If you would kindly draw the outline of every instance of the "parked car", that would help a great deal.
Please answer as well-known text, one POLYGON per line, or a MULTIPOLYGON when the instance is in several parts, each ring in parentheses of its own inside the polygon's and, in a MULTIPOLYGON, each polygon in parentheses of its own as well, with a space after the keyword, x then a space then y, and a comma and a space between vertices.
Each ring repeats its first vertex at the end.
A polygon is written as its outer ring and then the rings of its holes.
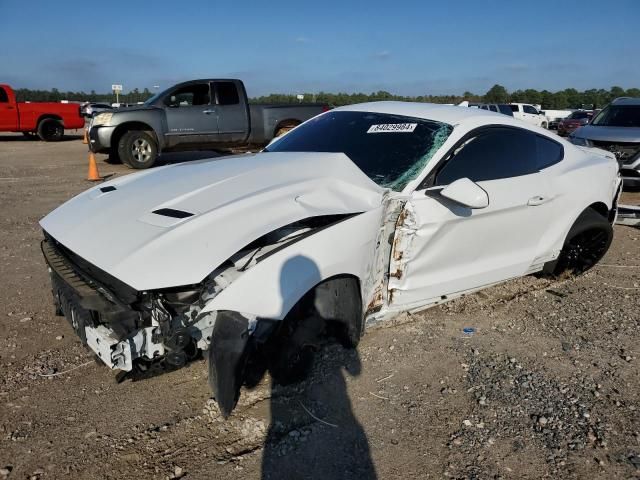
POLYGON ((38 135, 43 141, 57 141, 62 139, 64 135, 64 129, 75 129, 84 127, 85 121, 80 112, 79 104, 46 102, 17 102, 12 87, 6 84, 0 84, 0 131, 13 132, 22 132, 25 136, 38 135))
POLYGON ((206 79, 181 83, 155 95, 142 105, 97 115, 92 121, 89 131, 90 147, 92 151, 116 154, 130 168, 142 169, 152 167, 162 151, 229 148, 251 145, 266 145, 275 137, 281 135, 310 118, 329 109, 325 104, 249 104, 243 83, 239 80, 217 79, 206 79))
POLYGON ((305 351, 327 327, 348 345, 356 346, 366 324, 382 321, 400 312, 429 307, 506 280, 534 273, 584 272, 600 260, 610 246, 620 182, 612 153, 577 147, 551 133, 506 116, 475 109, 414 103, 384 102, 347 106, 318 115, 273 142, 264 152, 165 166, 144 174, 120 177, 83 192, 42 219, 45 239, 42 248, 50 270, 57 313, 66 315, 82 340, 111 368, 127 371, 163 361, 170 367, 181 366, 201 350, 208 350, 210 382, 223 414, 228 416, 238 399, 246 363, 269 370, 275 380, 305 359, 305 351))
POLYGON ((540 113, 546 117, 548 121, 548 130, 557 130, 558 125, 563 119, 567 117, 573 113, 573 110, 561 110, 545 109, 544 111, 540 109, 540 113))
POLYGON ((88 103, 83 106, 81 110, 82 114, 86 117, 92 117, 99 113, 113 110, 113 108, 110 104, 104 103, 88 103))
POLYGON ((519 119, 531 124, 544 128, 548 128, 548 118, 543 114, 533 105, 520 103, 511 103, 510 107, 515 118, 519 119))
POLYGON ((510 105, 506 104, 481 104, 478 108, 504 114, 513 117, 513 112, 510 105))
POLYGON ((589 123, 593 117, 593 111, 577 110, 572 113, 567 117, 558 123, 558 135, 567 136, 578 128, 585 125, 589 123))
POLYGON ((570 141, 576 145, 601 148, 613 153, 617 158, 625 187, 640 187, 640 98, 633 98, 626 97, 616 99, 595 116, 590 123, 575 130, 570 136, 570 141))

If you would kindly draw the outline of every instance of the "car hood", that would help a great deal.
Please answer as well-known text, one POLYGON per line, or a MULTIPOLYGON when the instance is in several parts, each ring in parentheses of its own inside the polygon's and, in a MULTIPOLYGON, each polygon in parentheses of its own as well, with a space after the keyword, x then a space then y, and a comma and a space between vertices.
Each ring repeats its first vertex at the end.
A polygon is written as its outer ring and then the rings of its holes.
POLYGON ((84 259, 139 291, 199 283, 214 269, 255 239, 280 227, 305 218, 322 215, 360 213, 380 206, 385 190, 371 180, 342 153, 273 153, 269 152, 204 160, 167 166, 123 177, 92 188, 73 198, 46 216, 40 223, 45 231, 63 245, 84 259), (176 218, 175 211, 192 214, 185 218, 176 218), (169 209, 169 216, 152 212, 162 209, 169 209))
POLYGON ((120 113, 131 112, 144 111, 157 110, 160 108, 152 105, 133 105, 135 106, 121 107, 120 107, 112 109, 113 114, 114 113, 120 113))
POLYGON ((630 127, 611 127, 591 125, 586 125, 575 131, 574 136, 591 140, 613 142, 640 142, 640 128, 630 127))

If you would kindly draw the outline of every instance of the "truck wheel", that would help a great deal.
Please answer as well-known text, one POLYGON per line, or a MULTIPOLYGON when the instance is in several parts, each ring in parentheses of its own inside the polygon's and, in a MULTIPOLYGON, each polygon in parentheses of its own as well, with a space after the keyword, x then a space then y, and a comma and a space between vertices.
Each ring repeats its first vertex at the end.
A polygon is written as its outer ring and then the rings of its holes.
POLYGON ((123 163, 117 151, 115 150, 111 150, 108 156, 105 160, 106 163, 111 164, 121 164, 123 163))
POLYGON ((294 123, 296 124, 287 124, 279 126, 278 127, 275 132, 274 138, 280 137, 281 136, 287 133, 294 128, 300 124, 298 123, 294 123))
POLYGON ((40 121, 37 128, 37 133, 40 139, 47 142, 59 141, 63 138, 64 132, 64 128, 62 124, 59 120, 49 118, 40 121))
POLYGON ((546 122, 542 122, 541 127, 545 129, 549 128, 548 127, 547 123, 546 122))
POLYGON ((131 168, 138 169, 143 169, 150 168, 155 162, 157 158, 157 145, 155 140, 149 132, 133 130, 125 133, 120 139, 118 143, 118 155, 122 162, 131 168))

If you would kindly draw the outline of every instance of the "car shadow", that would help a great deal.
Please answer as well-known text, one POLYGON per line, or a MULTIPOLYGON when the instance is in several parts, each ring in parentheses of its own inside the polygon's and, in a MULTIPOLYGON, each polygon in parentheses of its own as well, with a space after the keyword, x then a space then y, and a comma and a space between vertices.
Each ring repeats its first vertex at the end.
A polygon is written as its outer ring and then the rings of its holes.
MULTIPOLYGON (((286 479, 377 479, 366 433, 354 414, 347 388, 347 377, 361 374, 361 362, 356 348, 346 348, 330 328, 325 328, 331 319, 321 319, 322 326, 318 327, 318 317, 308 310, 296 310, 297 306, 291 311, 300 314, 299 321, 285 328, 285 340, 269 353, 270 358, 258 359, 257 363, 266 366, 271 376, 270 422, 263 450, 261 479, 265 480, 286 479)), ((297 283, 305 281, 317 284, 321 279, 319 269, 311 259, 297 254, 283 265, 280 277, 282 295, 297 283)), ((306 294, 306 305, 314 305, 314 297, 306 294)), ((253 384, 257 384, 258 378, 253 377, 253 384)), ((292 320, 288 317, 283 322, 292 320)))
POLYGON ((55 143, 72 141, 81 140, 84 136, 80 134, 71 134, 65 133, 62 139, 55 142, 45 142, 41 140, 37 135, 26 136, 22 134, 4 134, 0 135, 0 142, 30 142, 37 143, 35 142, 48 143, 55 143))
POLYGON ((184 152, 174 152, 164 153, 158 157, 157 163, 153 166, 161 166, 179 163, 221 157, 231 154, 227 154, 215 151, 186 151, 184 152))

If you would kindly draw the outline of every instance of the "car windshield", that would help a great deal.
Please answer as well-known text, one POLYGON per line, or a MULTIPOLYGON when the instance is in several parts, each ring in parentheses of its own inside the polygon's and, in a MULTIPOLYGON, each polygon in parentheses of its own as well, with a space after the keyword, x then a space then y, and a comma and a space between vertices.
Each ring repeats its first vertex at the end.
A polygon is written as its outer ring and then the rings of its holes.
POLYGON ((400 191, 422 171, 434 154, 446 140, 454 127, 450 125, 434 121, 390 114, 344 111, 334 111, 318 116, 278 139, 266 148, 266 152, 340 152, 346 155, 372 180, 380 186, 400 191))
POLYGON ((593 125, 600 126, 623 127, 640 127, 640 105, 628 105, 624 106, 618 105, 610 105, 600 112, 591 123, 593 125))

